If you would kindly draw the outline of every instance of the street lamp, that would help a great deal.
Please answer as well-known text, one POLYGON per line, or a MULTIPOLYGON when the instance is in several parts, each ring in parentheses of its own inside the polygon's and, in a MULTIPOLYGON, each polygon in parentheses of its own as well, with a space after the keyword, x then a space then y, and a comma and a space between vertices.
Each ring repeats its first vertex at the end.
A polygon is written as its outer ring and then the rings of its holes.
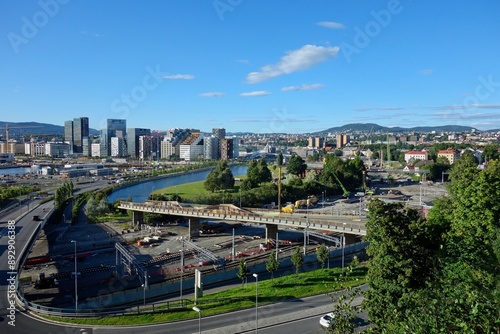
POLYGON ((198 313, 199 324, 198 328, 199 326, 199 333, 201 334, 201 309, 197 308, 199 307, 194 306, 192 309, 198 313))
POLYGON ((255 301, 256 309, 256 328, 255 332, 258 333, 258 274, 256 273, 254 273, 253 276, 256 280, 256 303, 255 301))
POLYGON ((145 283, 140 286, 143 287, 143 304, 145 307, 145 299, 146 289, 146 285, 145 283))
POLYGON ((345 240, 345 227, 346 223, 343 223, 344 227, 344 229, 342 235, 342 275, 344 272, 344 256, 345 240))
POLYGON ((74 269, 75 287, 75 313, 77 313, 78 309, 78 301, 77 282, 77 257, 76 248, 77 244, 76 240, 71 240, 72 243, 74 243, 74 269))

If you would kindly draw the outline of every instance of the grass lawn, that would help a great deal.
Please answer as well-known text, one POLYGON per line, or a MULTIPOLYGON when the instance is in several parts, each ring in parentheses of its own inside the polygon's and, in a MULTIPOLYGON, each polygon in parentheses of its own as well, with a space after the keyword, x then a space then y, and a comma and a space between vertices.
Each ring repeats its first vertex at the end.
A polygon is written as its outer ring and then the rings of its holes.
MULTIPOLYGON (((193 199, 197 195, 210 193, 204 187, 204 181, 196 181, 198 182, 187 183, 180 185, 174 186, 158 189, 153 191, 152 194, 162 194, 173 195, 178 194, 183 200, 188 199, 193 199)), ((239 186, 235 185, 235 187, 230 190, 226 190, 227 193, 237 193, 239 190, 239 186)), ((234 177, 242 179, 246 178, 246 174, 241 176, 236 176, 234 177)))
MULTIPOLYGON (((288 275, 267 280, 259 281, 259 304, 261 305, 332 292, 350 286, 357 286, 366 282, 367 267, 357 267, 345 282, 341 283, 340 278, 340 268, 326 269, 319 269, 314 271, 288 275)), ((46 316, 46 318, 57 321, 91 325, 135 325, 157 323, 196 318, 197 314, 192 309, 195 301, 189 301, 184 307, 165 311, 161 311, 161 305, 155 306, 155 313, 138 314, 132 312, 128 315, 97 318, 85 318, 81 319, 73 318, 50 317, 46 316)), ((230 312, 255 306, 255 283, 247 283, 246 285, 206 295, 198 299, 197 306, 201 308, 205 316, 230 312)))

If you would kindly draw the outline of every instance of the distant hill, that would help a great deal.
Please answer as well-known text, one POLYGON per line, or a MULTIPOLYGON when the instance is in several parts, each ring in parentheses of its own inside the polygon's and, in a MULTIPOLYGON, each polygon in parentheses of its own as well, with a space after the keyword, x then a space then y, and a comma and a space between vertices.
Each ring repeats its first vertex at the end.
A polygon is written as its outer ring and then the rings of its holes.
MULTIPOLYGON (((45 135, 43 134, 52 135, 64 135, 64 126, 50 124, 46 123, 30 122, 10 122, 0 121, 0 137, 4 138, 5 134, 6 124, 7 124, 9 133, 9 137, 13 137, 23 135, 45 135)), ((89 129, 90 134, 96 135, 100 132, 94 129, 89 129)))
POLYGON ((348 124, 338 127, 334 127, 321 131, 315 133, 315 134, 338 133, 353 133, 357 132, 372 133, 384 133, 388 132, 391 133, 414 132, 430 132, 434 131, 439 132, 469 132, 473 130, 481 131, 475 128, 466 126, 453 125, 435 126, 434 127, 428 126, 414 127, 410 128, 394 127, 387 127, 372 123, 351 123, 353 124, 348 124))

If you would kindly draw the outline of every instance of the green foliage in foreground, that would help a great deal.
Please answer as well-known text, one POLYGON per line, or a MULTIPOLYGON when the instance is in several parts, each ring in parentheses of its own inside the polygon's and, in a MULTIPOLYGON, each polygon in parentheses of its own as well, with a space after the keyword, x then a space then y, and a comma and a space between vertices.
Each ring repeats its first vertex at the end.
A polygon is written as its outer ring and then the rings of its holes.
MULTIPOLYGON (((289 275, 269 280, 258 281, 259 305, 272 303, 315 295, 329 293, 336 290, 365 283, 367 268, 361 267, 353 270, 348 281, 342 282, 339 268, 327 269, 321 269, 296 275, 289 275)), ((86 318, 82 319, 54 317, 45 317, 51 320, 70 323, 75 323, 87 325, 107 325, 111 326, 122 325, 135 325, 168 322, 186 319, 197 318, 197 313, 192 310, 194 299, 184 304, 184 308, 174 309, 167 311, 139 315, 135 314, 97 318, 86 318)), ((202 310, 202 316, 206 316, 235 311, 255 306, 255 282, 250 282, 244 286, 230 289, 206 295, 198 300, 197 306, 202 310)), ((155 304, 155 311, 159 309, 155 304)))

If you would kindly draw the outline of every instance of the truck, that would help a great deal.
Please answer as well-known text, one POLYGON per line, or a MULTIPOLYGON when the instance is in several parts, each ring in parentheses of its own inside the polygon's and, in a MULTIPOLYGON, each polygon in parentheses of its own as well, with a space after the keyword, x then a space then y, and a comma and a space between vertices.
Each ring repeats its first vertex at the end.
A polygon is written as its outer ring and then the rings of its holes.
POLYGON ((292 203, 288 204, 281 208, 281 212, 286 213, 292 213, 294 212, 294 208, 295 208, 294 204, 290 204, 292 203))

